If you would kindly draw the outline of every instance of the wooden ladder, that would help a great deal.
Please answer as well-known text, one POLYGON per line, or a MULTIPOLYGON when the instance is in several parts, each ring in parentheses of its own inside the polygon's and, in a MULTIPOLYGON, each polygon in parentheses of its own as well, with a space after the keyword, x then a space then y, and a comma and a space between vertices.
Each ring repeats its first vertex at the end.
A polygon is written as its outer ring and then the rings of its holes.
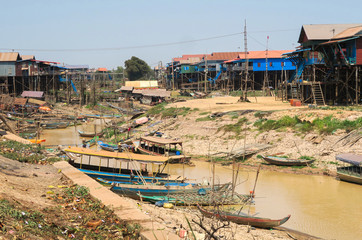
POLYGON ((291 98, 294 99, 299 99, 298 92, 299 91, 298 86, 297 84, 294 85, 293 83, 291 86, 291 98))
POLYGON ((311 86, 312 91, 313 99, 314 104, 319 105, 325 105, 325 101, 322 89, 320 82, 313 82, 311 86))

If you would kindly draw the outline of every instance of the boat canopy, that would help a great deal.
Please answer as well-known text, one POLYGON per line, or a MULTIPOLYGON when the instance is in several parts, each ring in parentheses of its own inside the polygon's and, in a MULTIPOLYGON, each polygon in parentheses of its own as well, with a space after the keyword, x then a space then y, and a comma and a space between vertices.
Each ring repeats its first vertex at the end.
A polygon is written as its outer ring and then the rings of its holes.
POLYGON ((174 144, 172 145, 178 144, 182 145, 182 141, 181 140, 169 139, 159 137, 147 136, 143 136, 142 138, 141 136, 141 141, 145 141, 150 142, 157 144, 165 145, 170 144, 174 144))
POLYGON ((102 151, 104 150, 97 151, 90 149, 86 148, 74 147, 69 147, 65 149, 64 150, 64 151, 76 154, 99 157, 101 158, 114 159, 122 161, 134 161, 142 163, 151 163, 161 165, 167 162, 168 158, 160 156, 156 156, 139 154, 124 152, 116 152, 102 151))
POLYGON ((345 162, 358 166, 362 166, 362 155, 353 154, 349 153, 344 153, 336 156, 336 159, 341 161, 345 162))

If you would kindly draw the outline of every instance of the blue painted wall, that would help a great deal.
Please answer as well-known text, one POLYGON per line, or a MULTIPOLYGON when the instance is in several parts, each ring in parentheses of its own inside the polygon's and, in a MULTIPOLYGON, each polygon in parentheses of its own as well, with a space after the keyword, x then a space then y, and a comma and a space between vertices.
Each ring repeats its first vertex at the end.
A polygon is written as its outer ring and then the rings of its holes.
MULTIPOLYGON (((268 71, 281 71, 282 69, 285 70, 295 70, 296 68, 291 61, 287 59, 277 58, 271 58, 267 60, 268 62, 268 71), (283 68, 282 66, 282 61, 284 64, 283 68)), ((266 60, 264 59, 250 59, 252 60, 248 60, 253 62, 253 71, 265 71, 266 69, 266 60)))

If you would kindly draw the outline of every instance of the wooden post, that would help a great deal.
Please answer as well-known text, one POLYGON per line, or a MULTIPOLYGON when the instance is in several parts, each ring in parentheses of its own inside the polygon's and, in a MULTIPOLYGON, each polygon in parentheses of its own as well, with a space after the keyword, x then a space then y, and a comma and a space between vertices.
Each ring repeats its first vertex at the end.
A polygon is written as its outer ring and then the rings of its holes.
POLYGON ((359 98, 358 94, 359 96, 358 92, 359 94, 358 87, 358 66, 356 66, 355 69, 355 85, 356 83, 355 89, 356 87, 355 91, 356 97, 355 95, 356 106, 358 103, 358 96, 359 98))

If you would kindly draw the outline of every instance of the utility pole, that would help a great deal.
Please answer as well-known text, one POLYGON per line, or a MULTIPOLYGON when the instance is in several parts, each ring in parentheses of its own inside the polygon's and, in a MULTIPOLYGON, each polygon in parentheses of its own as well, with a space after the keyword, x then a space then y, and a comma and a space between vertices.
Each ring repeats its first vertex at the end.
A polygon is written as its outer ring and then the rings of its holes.
POLYGON ((207 57, 205 54, 205 94, 207 91, 207 78, 208 72, 207 61, 207 57))
POLYGON ((267 86, 269 85, 268 76, 268 44, 269 36, 267 36, 266 50, 265 54, 266 66, 264 79, 263 86, 264 95, 265 95, 267 86))
POLYGON ((173 92, 175 89, 174 86, 175 88, 174 81, 174 60, 172 57, 172 88, 173 92))
POLYGON ((244 35, 244 42, 245 60, 245 90, 243 92, 243 101, 247 101, 247 94, 248 76, 248 71, 249 61, 248 57, 247 40, 247 33, 246 20, 245 18, 244 35))

